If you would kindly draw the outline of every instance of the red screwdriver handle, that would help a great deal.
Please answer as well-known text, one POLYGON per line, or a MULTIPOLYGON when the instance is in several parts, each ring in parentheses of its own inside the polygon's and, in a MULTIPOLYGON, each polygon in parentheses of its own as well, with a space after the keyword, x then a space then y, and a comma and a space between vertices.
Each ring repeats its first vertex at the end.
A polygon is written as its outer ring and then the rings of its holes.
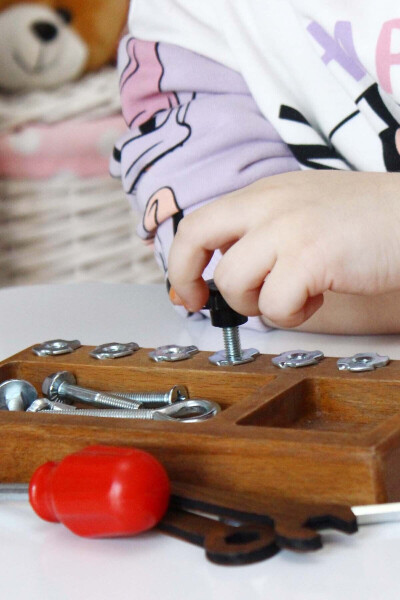
POLYGON ((32 476, 29 486, 30 503, 37 514, 44 520, 62 523, 75 534, 86 537, 111 537, 130 536, 152 528, 162 519, 168 507, 170 492, 169 478, 163 466, 151 454, 138 449, 107 446, 90 446, 65 458, 59 462, 48 462, 39 467, 32 476))

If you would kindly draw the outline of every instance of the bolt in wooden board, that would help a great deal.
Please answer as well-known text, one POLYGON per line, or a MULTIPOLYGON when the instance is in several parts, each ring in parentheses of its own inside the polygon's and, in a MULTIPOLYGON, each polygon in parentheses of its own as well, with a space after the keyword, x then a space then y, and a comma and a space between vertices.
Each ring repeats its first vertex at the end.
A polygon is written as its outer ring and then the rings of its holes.
POLYGON ((400 361, 393 361, 386 367, 366 373, 338 372, 335 358, 326 358, 320 364, 299 369, 280 370, 271 364, 271 355, 261 355, 254 362, 234 367, 217 367, 208 362, 208 352, 201 352, 189 360, 175 363, 155 363, 148 358, 149 349, 141 349, 131 356, 114 360, 99 361, 89 356, 92 347, 84 346, 71 354, 53 357, 37 357, 30 348, 0 363, 0 382, 13 378, 27 379, 41 392, 41 385, 47 375, 64 369, 73 372, 79 385, 101 390, 128 391, 164 391, 176 384, 186 384, 192 397, 201 397, 219 402, 223 410, 216 417, 201 423, 177 423, 1 411, 0 419, 1 480, 5 482, 28 481, 35 468, 47 460, 57 460, 90 444, 126 445, 140 447, 153 453, 166 467, 172 479, 231 491, 256 493, 308 502, 331 502, 353 505, 400 501, 400 361))

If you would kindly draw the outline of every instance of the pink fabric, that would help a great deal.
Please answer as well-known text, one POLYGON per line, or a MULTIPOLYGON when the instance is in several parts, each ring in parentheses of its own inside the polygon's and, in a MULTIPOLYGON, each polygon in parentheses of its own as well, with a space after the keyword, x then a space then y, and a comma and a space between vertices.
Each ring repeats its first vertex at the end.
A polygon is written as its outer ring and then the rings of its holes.
POLYGON ((89 121, 69 120, 50 125, 38 124, 25 127, 10 134, 0 135, 0 177, 11 178, 27 178, 38 179, 51 177, 62 173, 69 172, 81 177, 89 177, 106 175, 109 171, 109 159, 115 140, 125 132, 126 126, 121 114, 109 117, 89 121))
POLYGON ((158 112, 179 106, 179 104, 173 92, 161 92, 160 85, 163 74, 163 67, 158 57, 156 44, 152 42, 140 41, 133 38, 125 38, 121 45, 119 56, 119 69, 121 73, 120 84, 120 91, 124 117, 129 127, 139 127, 158 112), (141 97, 138 100, 138 91, 141 97))

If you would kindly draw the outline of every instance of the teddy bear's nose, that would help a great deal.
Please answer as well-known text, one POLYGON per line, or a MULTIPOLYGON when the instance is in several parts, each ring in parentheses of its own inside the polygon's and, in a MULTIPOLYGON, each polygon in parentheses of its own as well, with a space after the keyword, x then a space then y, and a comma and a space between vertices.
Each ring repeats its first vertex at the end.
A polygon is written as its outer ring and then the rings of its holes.
POLYGON ((32 23, 31 28, 33 32, 41 41, 45 42, 49 42, 53 40, 58 34, 58 30, 56 26, 51 23, 43 21, 39 21, 32 23))

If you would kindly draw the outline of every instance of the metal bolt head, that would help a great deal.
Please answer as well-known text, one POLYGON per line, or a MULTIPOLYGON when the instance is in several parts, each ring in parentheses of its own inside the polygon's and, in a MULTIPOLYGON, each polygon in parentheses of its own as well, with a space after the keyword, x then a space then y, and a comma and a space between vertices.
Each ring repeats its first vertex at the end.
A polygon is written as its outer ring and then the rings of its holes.
MULTIPOLYGON (((76 379, 72 373, 66 371, 62 371, 50 375, 46 377, 42 385, 42 389, 43 393, 49 400, 56 401, 60 401, 59 390, 60 386, 64 383, 75 385, 76 383, 76 379)), ((68 404, 69 400, 62 400, 68 404)))
POLYGON ((150 352, 149 353, 149 357, 156 362, 160 362, 164 361, 171 362, 179 361, 188 359, 199 352, 199 350, 195 345, 190 346, 168 345, 164 345, 166 346, 161 346, 150 352))
POLYGON ((38 395, 34 386, 30 383, 24 380, 15 380, 17 379, 5 381, 0 384, 0 410, 20 411, 24 411, 37 399, 38 395))
POLYGON ((48 401, 44 399, 37 399, 30 405, 26 412, 41 412, 45 410, 50 410, 50 406, 48 401))
POLYGON ((36 355, 41 356, 45 356, 60 355, 74 352, 77 349, 81 347, 81 342, 78 340, 73 340, 69 341, 60 339, 56 339, 54 340, 50 340, 43 343, 32 348, 32 350, 36 355))
POLYGON ((65 412, 67 409, 69 413, 78 410, 75 406, 71 406, 60 403, 56 403, 49 400, 45 398, 41 398, 34 401, 29 407, 26 412, 65 412))
POLYGON ((384 367, 389 363, 390 359, 388 356, 382 356, 373 352, 368 352, 364 353, 358 353, 350 357, 340 358, 337 362, 337 366, 339 370, 347 370, 353 372, 360 372, 371 371, 377 368, 384 367))
POLYGON ((254 361, 256 357, 260 354, 258 350, 254 348, 246 349, 241 351, 241 359, 229 360, 227 359, 225 350, 221 350, 209 357, 209 361, 213 364, 220 366, 233 366, 243 364, 254 361))
POLYGON ((101 360, 108 359, 114 359, 123 357, 131 355, 139 349, 139 345, 135 343, 123 343, 113 342, 111 343, 103 344, 97 347, 93 351, 89 352, 91 357, 101 360))
POLYGON ((168 404, 172 404, 176 402, 181 402, 189 399, 189 392, 186 386, 182 385, 176 385, 171 388, 171 389, 168 394, 168 404))
POLYGON ((272 363, 276 366, 283 369, 288 367, 293 368, 298 368, 318 364, 324 357, 324 353, 318 350, 314 351, 296 350, 291 351, 287 351, 277 356, 272 359, 272 363))

